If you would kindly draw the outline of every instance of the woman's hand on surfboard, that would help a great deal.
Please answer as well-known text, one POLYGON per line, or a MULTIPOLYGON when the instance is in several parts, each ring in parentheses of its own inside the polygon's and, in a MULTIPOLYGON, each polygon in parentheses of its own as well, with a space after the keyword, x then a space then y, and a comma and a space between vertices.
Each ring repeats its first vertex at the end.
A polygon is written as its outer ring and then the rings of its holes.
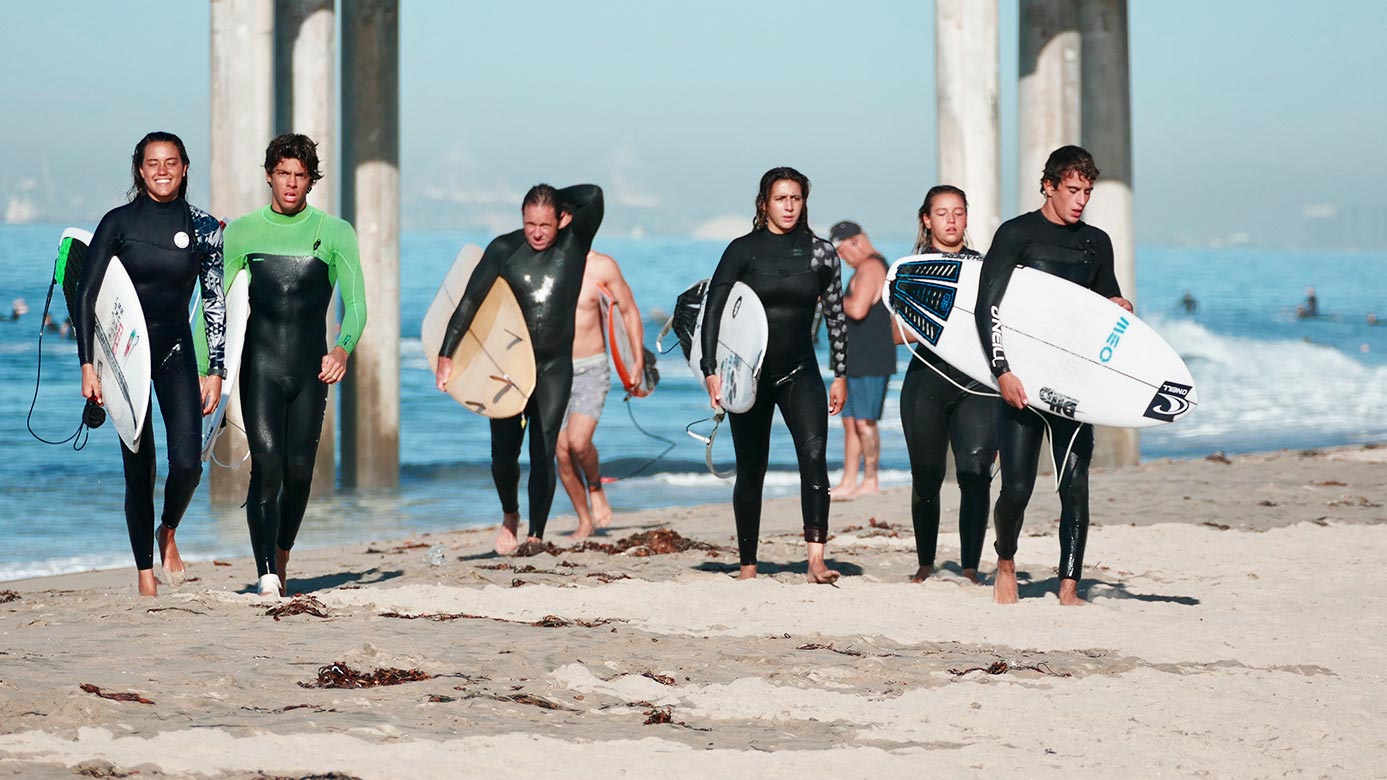
POLYGON ((436 380, 436 386, 439 391, 446 392, 446 386, 451 377, 452 365, 451 358, 445 357, 439 357, 435 374, 436 380))
POLYGON ((102 395, 101 382, 92 364, 87 363, 82 365, 82 396, 93 401, 97 404, 104 406, 104 400, 102 395))
POLYGON ((828 403, 828 408, 830 416, 837 415, 844 407, 848 393, 846 381, 846 377, 836 377, 830 385, 828 403))
POLYGON ((325 383, 330 385, 341 381, 345 374, 348 355, 341 347, 335 347, 322 358, 319 379, 325 383))
POLYGON ((1027 396, 1021 380, 1012 372, 1006 372, 996 379, 1002 399, 1009 405, 1018 409, 1024 409, 1027 404, 1027 396))
POLYGON ((710 401, 710 406, 716 410, 721 408, 721 386, 720 377, 716 374, 705 377, 705 382, 710 401))
POLYGON ((216 376, 203 376, 199 378, 203 417, 213 413, 219 405, 223 381, 222 377, 216 376))
POLYGON ((1134 313, 1134 306, 1129 300, 1119 296, 1113 296, 1108 299, 1117 304, 1131 313, 1134 313))

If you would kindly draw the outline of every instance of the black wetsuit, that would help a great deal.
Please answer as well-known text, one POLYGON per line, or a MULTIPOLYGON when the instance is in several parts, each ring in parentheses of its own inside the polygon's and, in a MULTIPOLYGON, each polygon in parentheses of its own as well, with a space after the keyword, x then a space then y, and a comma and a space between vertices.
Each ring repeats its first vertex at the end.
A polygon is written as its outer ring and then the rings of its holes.
POLYGON ((229 286, 241 270, 248 270, 250 310, 238 383, 251 461, 246 513, 258 575, 277 573, 276 548, 291 551, 307 507, 329 388, 319 377, 327 345, 326 316, 336 286, 342 293, 342 321, 336 346, 351 354, 366 323, 365 285, 361 269, 356 235, 351 225, 308 204, 295 215, 280 214, 267 205, 234 221, 226 228, 226 281, 229 286))
MULTIPOLYGON (((189 322, 189 304, 200 280, 210 371, 223 372, 225 306, 222 285, 222 235, 219 221, 180 198, 161 204, 142 194, 132 202, 108 212, 99 223, 83 266, 79 289, 80 306, 73 315, 81 364, 93 362, 95 304, 111 257, 118 256, 134 284, 145 316, 151 354, 151 377, 166 429, 168 470, 161 523, 176 529, 192 498, 201 477, 201 399, 196 352, 189 322)), ((137 452, 132 452, 121 442, 126 487, 125 514, 132 550, 139 570, 153 568, 155 460, 150 401, 137 452)))
POLYGON ((535 352, 537 380, 535 388, 521 416, 491 420, 492 473, 504 513, 518 513, 519 458, 526 428, 530 434, 529 536, 542 539, 556 487, 555 461, 558 437, 569 400, 573 374, 572 357, 575 315, 587 256, 604 214, 602 190, 594 185, 575 185, 558 191, 564 210, 572 215, 572 222, 558 233, 553 245, 538 253, 530 247, 522 229, 493 239, 483 254, 450 321, 439 354, 444 357, 453 355, 495 279, 504 278, 515 294, 523 312, 535 352))
MULTIPOLYGON (((900 399, 901 420, 911 465, 912 485, 912 515, 919 567, 934 567, 940 520, 940 493, 946 472, 946 454, 951 443, 954 455, 956 476, 960 491, 959 527, 962 569, 977 569, 986 535, 992 463, 996 454, 996 421, 998 401, 993 390, 966 375, 927 349, 915 344, 914 353, 924 360, 912 358, 903 381, 900 399)), ((965 247, 959 255, 977 257, 979 253, 965 247)), ((926 247, 922 252, 937 253, 938 249, 926 247)))
POLYGON ((826 457, 827 429, 827 398, 812 340, 812 327, 816 306, 821 299, 830 339, 830 359, 835 377, 845 376, 847 340, 841 288, 840 261, 832 245, 803 229, 780 235, 761 228, 733 241, 726 249, 709 284, 708 301, 703 320, 701 369, 706 377, 715 373, 717 336, 723 310, 734 283, 741 280, 756 293, 765 309, 768 323, 768 344, 753 407, 745 413, 729 415, 737 468, 733 497, 741 565, 755 565, 773 411, 777 405, 794 441, 800 472, 805 541, 823 543, 827 538, 829 503, 826 457))
MULTIPOLYGON (((1088 472, 1093 450, 1093 427, 1056 414, 1043 413, 1029 407, 1021 410, 999 402, 998 442, 1001 461, 1002 484, 994 511, 997 538, 994 546, 1001 560, 1014 558, 1026 507, 1034 487, 1041 444, 1048 421, 1053 455, 1062 473, 1059 485, 1061 508, 1059 577, 1063 579, 1079 579, 1089 523, 1088 472)), ((1011 219, 999 228, 984 261, 974 319, 994 376, 1010 372, 996 317, 1013 270, 1018 266, 1029 267, 1061 277, 1106 297, 1122 296, 1115 274, 1112 244, 1106 232, 1081 222, 1069 226, 1051 223, 1039 210, 1011 219)), ((1026 386, 1027 397, 1035 397, 1042 388, 1026 386)))

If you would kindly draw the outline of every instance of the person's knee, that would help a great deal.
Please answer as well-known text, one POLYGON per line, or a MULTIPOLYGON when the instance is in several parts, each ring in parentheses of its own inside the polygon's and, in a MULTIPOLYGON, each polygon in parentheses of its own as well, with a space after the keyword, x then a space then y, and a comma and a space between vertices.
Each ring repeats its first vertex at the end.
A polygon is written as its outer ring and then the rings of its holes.
POLYGON ((196 485, 200 483, 202 472, 202 463, 196 454, 170 458, 169 466, 168 481, 186 485, 196 485))
POLYGON ((995 450, 978 449, 955 454, 955 466, 958 479, 961 485, 965 480, 990 480, 991 468, 995 458, 995 450))
POLYGON ((878 428, 878 423, 877 419, 858 418, 854 418, 854 426, 859 437, 876 437, 878 428))
POLYGON ((917 491, 926 495, 936 495, 942 487, 946 474, 946 469, 943 463, 911 467, 912 480, 917 491))
POLYGON ((1034 485, 1033 481, 1003 481, 998 497, 998 503, 1017 509, 1024 509, 1027 505, 1032 494, 1034 485))
POLYGON ((310 486, 313 478, 314 465, 313 461, 296 461, 288 463, 285 473, 285 481, 287 486, 303 489, 310 486))

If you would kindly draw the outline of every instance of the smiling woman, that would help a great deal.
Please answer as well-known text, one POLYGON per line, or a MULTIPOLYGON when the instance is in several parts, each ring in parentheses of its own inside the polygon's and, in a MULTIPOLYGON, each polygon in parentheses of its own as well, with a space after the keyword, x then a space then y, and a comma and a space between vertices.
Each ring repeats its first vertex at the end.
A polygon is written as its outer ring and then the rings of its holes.
MULTIPOLYGON (((133 283, 145 316, 151 353, 152 379, 166 428, 169 466, 161 524, 156 535, 169 584, 181 584, 185 573, 173 536, 201 478, 201 416, 213 412, 221 398, 225 310, 222 286, 222 235, 219 221, 186 202, 188 155, 181 139, 171 133, 151 132, 142 138, 132 154, 130 202, 107 213, 94 233, 78 289, 80 305, 74 315, 82 372, 82 395, 99 404, 103 402, 102 385, 93 366, 96 302, 107 270, 117 255, 133 283), (200 281, 208 347, 209 375, 199 380, 195 347, 187 315, 190 298, 200 281)), ((152 425, 147 420, 134 450, 121 443, 126 486, 125 515, 142 595, 155 596, 158 588, 153 574, 155 455, 152 425)))

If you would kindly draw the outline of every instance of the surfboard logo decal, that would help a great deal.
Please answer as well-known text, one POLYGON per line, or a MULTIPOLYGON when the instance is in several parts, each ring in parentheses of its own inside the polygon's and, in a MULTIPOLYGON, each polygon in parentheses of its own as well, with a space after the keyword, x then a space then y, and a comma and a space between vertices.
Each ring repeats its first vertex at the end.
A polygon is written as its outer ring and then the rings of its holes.
POLYGON ((1192 407, 1187 398, 1193 387, 1165 380, 1150 402, 1143 416, 1149 418, 1168 422, 1172 422, 1187 412, 1192 407))
POLYGON ((1078 399, 1073 398, 1058 392, 1048 387, 1042 387, 1039 392, 1039 399, 1048 405, 1051 411, 1057 414, 1061 414, 1073 420, 1079 403, 1078 399))
POLYGON ((1111 331, 1100 350, 1099 357, 1101 362, 1105 364, 1112 360, 1115 348, 1118 346, 1122 336, 1126 331, 1131 322, 1125 316, 1121 316, 1113 326, 1111 331))

